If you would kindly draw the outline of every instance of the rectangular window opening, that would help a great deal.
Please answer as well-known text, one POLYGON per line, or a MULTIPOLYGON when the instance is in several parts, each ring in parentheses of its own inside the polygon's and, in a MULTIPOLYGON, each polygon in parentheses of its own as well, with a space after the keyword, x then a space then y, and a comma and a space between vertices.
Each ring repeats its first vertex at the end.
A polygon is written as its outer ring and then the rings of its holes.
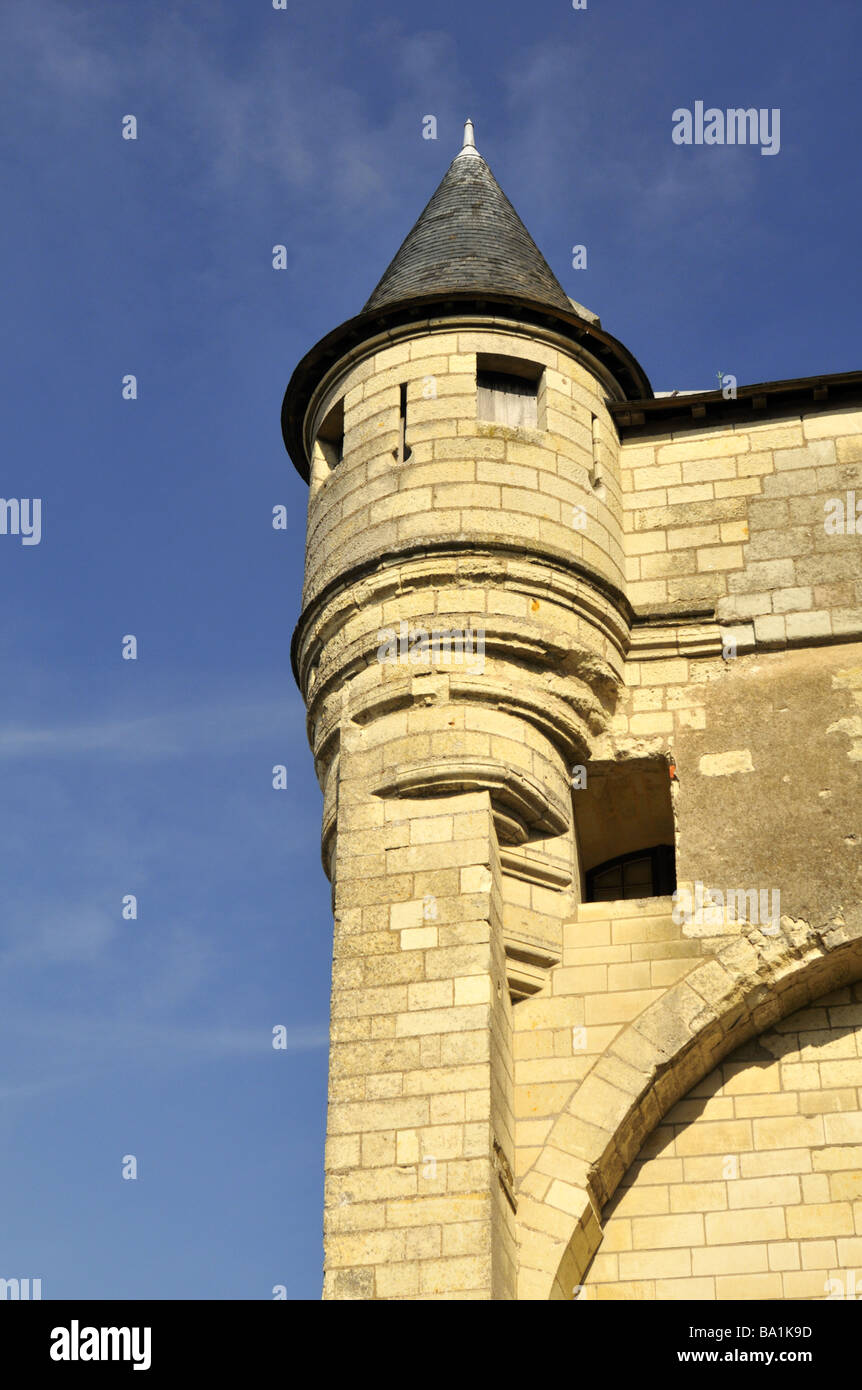
POLYGON ((590 764, 585 782, 573 787, 573 802, 583 880, 583 901, 595 902, 670 896, 676 888, 675 821, 669 760, 664 755, 618 761, 596 760, 590 764))
POLYGON ((538 428, 538 402, 542 368, 536 364, 520 358, 479 353, 477 357, 477 415, 479 419, 512 427, 538 428))

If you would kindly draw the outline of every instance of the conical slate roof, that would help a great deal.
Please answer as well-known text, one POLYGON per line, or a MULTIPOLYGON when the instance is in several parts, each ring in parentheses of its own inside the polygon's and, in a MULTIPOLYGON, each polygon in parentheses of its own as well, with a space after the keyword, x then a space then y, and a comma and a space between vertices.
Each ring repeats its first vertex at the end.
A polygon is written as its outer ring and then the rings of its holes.
POLYGON ((364 306, 363 313, 409 299, 440 293, 469 291, 502 294, 545 304, 567 312, 572 308, 565 293, 474 144, 472 122, 466 122, 465 144, 364 306))
POLYGON ((451 318, 482 326, 513 305, 517 321, 543 335, 550 327, 555 335, 570 340, 583 362, 590 363, 603 382, 609 377, 615 382, 614 398, 634 403, 653 399, 649 379, 626 347, 602 328, 597 317, 569 299, 474 145, 472 122, 467 121, 464 146, 360 313, 331 331, 306 353, 292 373, 282 404, 282 431, 287 450, 301 475, 308 480, 312 438, 310 432, 321 385, 348 360, 356 361, 364 346, 386 334, 390 342, 405 340, 425 318, 440 321, 451 318))

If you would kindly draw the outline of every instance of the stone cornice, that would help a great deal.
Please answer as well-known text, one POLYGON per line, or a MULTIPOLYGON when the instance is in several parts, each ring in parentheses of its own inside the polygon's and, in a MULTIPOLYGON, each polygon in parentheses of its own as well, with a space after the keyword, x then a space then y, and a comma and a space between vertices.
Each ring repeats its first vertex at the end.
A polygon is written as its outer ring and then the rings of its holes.
POLYGON ((725 399, 721 390, 622 401, 609 401, 608 408, 623 442, 659 434, 670 434, 701 429, 710 431, 738 424, 755 424, 783 416, 825 412, 856 406, 862 403, 862 370, 844 373, 769 382, 737 387, 735 399, 725 399))

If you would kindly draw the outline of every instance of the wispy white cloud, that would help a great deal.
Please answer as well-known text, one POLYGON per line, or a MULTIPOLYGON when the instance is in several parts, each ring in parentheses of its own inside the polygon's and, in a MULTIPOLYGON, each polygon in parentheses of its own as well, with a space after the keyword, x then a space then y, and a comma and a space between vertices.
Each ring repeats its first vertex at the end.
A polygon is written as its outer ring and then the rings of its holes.
MULTIPOLYGON (((46 1047, 55 1053, 57 1038, 63 1039, 63 1064, 79 1065, 84 1059, 125 1060, 129 1054, 140 1057, 157 1055, 187 1062, 197 1059, 210 1060, 229 1057, 256 1056, 267 1057, 274 1052, 272 1027, 284 1021, 262 1022, 259 1027, 199 1023, 185 1026, 124 1014, 115 1018, 29 1011, 24 1017, 8 1019, 6 1034, 36 1047, 38 1038, 46 1039, 46 1047)), ((328 1045, 329 1036, 328 1024, 285 1027, 285 1051, 305 1051, 328 1045)))
POLYGON ((99 12, 62 4, 57 0, 47 0, 35 5, 23 0, 12 0, 4 8, 4 69, 9 73, 17 72, 24 76, 31 91, 44 85, 50 87, 58 96, 85 99, 108 95, 116 89, 118 80, 117 65, 99 37, 99 12))
POLYGON ((206 750, 231 752, 260 740, 293 737, 301 731, 302 713, 298 701, 278 700, 224 702, 133 718, 104 718, 91 721, 36 725, 15 724, 0 725, 0 758, 33 760, 42 757, 109 755, 131 761, 180 756, 206 750))
POLYGON ((87 903, 71 905, 55 903, 48 905, 44 900, 33 905, 31 912, 7 911, 0 957, 0 968, 9 973, 14 967, 77 964, 104 965, 105 953, 119 931, 118 921, 111 919, 110 914, 87 903))
POLYGON ((272 1025, 267 1019, 256 1026, 200 1022, 182 1025, 127 1013, 114 1018, 31 1009, 20 1015, 7 1012, 2 1029, 7 1072, 14 1071, 14 1079, 0 1079, 0 1105, 41 1100, 48 1093, 89 1087, 119 1067, 127 1076, 139 1065, 150 1075, 168 1074, 188 1066, 245 1060, 277 1065, 280 1057, 324 1050, 330 1041, 327 1023, 285 1026, 284 1048, 273 1049, 272 1025))
POLYGON ((671 143, 672 111, 679 104, 669 91, 662 126, 645 125, 642 114, 646 101, 644 56, 637 52, 622 53, 612 75, 588 61, 585 51, 575 45, 540 41, 527 50, 505 76, 506 99, 512 136, 507 146, 507 161, 518 171, 535 207, 557 208, 562 197, 584 206, 597 198, 608 212, 615 208, 620 228, 632 227, 640 235, 686 224, 691 218, 714 225, 720 210, 731 205, 737 219, 760 172, 746 151, 716 148, 697 150, 698 158, 671 143))
POLYGON ((138 117, 140 149, 146 151, 152 129, 169 120, 184 138, 160 143, 160 158, 173 164, 202 197, 217 203, 233 190, 248 199, 301 194, 303 217, 324 212, 343 221, 345 211, 364 209, 377 220, 403 205, 405 168, 393 155, 406 130, 415 131, 417 151, 421 146, 416 89, 431 83, 437 105, 448 106, 459 86, 457 49, 450 35, 437 31, 405 33, 403 23, 387 20, 369 29, 368 43, 390 55, 391 82, 382 116, 361 94, 346 64, 330 63, 321 81, 321 56, 311 37, 285 27, 283 16, 272 14, 271 34, 257 44, 251 60, 239 67, 230 48, 218 43, 221 25, 203 26, 199 15, 140 9, 135 20, 141 31, 133 45, 108 6, 93 5, 77 13, 59 0, 19 1, 7 6, 5 48, 0 70, 15 88, 18 107, 68 99, 62 118, 70 124, 90 122, 92 102, 110 98, 119 103, 116 123, 127 110, 138 117))

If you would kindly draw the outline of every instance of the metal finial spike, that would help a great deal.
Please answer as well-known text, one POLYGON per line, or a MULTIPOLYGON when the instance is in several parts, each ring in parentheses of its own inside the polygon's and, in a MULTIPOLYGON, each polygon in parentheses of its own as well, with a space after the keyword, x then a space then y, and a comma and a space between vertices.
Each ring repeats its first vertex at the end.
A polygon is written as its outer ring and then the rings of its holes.
POLYGON ((478 152, 475 145, 474 130, 472 120, 468 118, 465 123, 463 148, 460 152, 461 155, 470 155, 477 156, 478 152))

